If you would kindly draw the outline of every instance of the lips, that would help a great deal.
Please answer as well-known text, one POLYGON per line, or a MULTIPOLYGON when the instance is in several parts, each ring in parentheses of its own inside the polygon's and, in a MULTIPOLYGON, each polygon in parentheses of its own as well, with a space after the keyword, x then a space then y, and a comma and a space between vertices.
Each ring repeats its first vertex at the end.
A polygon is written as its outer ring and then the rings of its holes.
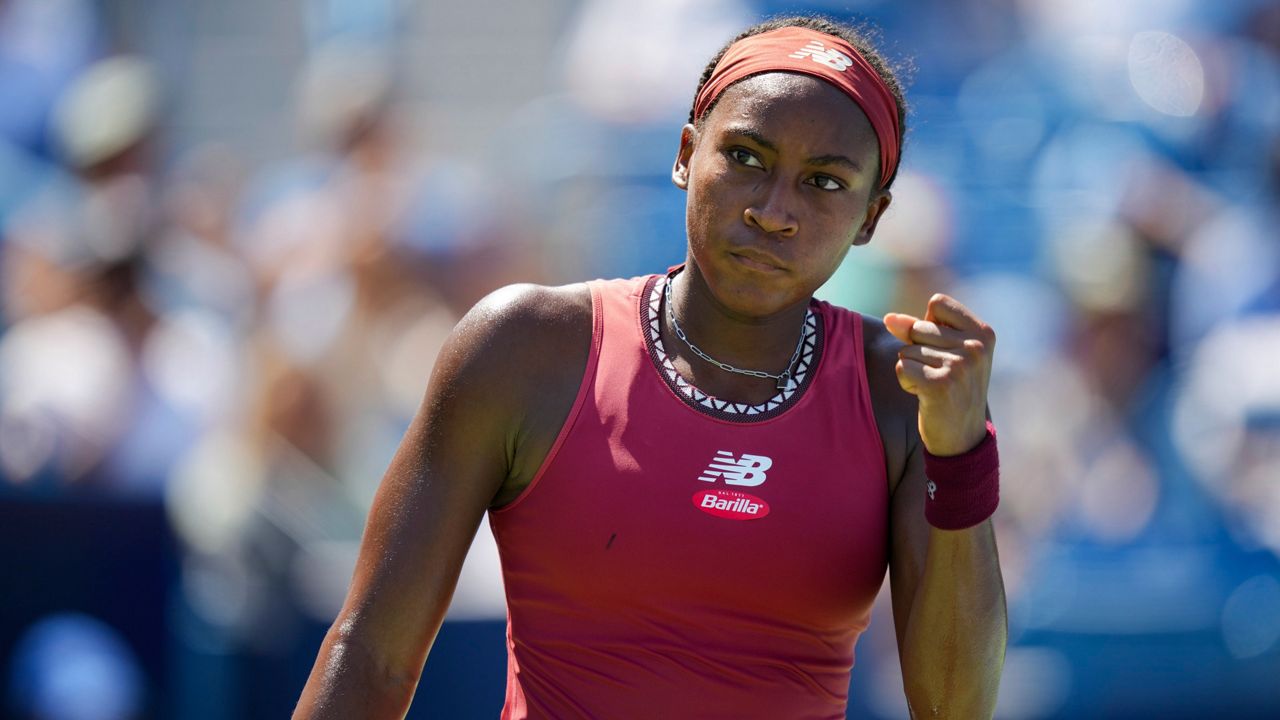
POLYGON ((744 266, 764 272, 775 272, 787 270, 785 264, 774 256, 766 252, 749 247, 731 249, 730 254, 744 266))

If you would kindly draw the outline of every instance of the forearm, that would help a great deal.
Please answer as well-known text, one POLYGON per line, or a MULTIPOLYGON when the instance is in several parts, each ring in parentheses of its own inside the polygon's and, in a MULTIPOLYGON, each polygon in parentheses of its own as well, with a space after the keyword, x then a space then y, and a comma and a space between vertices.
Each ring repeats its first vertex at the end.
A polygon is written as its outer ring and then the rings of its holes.
POLYGON ((994 534, 989 520, 967 530, 949 531, 930 528, 926 555, 902 641, 902 662, 905 691, 914 718, 977 718, 993 716, 1007 640, 1007 611, 994 534))
POLYGON ((326 637, 293 716, 294 720, 319 720, 331 718, 367 718, 374 720, 403 718, 408 711, 416 687, 418 674, 397 673, 381 662, 367 646, 353 638, 343 636, 336 623, 326 637))

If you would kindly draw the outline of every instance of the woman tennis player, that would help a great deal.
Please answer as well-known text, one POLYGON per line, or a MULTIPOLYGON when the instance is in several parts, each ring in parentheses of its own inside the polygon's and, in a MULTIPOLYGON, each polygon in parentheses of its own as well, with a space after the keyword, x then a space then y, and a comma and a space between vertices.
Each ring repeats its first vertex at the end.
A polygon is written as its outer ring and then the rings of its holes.
POLYGON ((990 517, 997 504, 998 461, 985 403, 995 338, 992 330, 956 299, 936 294, 919 316, 893 313, 877 320, 812 299, 852 247, 868 243, 889 202, 902 144, 904 113, 899 84, 856 31, 818 18, 789 18, 752 27, 725 48, 704 73, 673 167, 673 182, 687 193, 687 258, 665 274, 556 287, 518 286, 498 290, 466 314, 440 354, 424 401, 387 472, 372 508, 349 595, 321 648, 295 718, 401 718, 406 712, 478 523, 487 511, 501 556, 509 613, 505 718, 844 718, 855 646, 888 568, 906 698, 915 717, 979 719, 993 714, 1006 643, 1006 605, 990 517))

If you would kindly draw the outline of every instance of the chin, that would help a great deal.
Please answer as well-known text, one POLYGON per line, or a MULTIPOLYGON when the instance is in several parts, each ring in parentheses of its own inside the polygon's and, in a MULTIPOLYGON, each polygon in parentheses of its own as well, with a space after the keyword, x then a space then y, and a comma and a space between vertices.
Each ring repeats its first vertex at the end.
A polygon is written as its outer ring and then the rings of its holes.
POLYGON ((754 273, 740 273, 734 272, 721 275, 713 279, 709 278, 708 283, 716 297, 727 309, 735 313, 750 317, 767 317, 775 315, 798 303, 807 302, 809 295, 803 295, 794 289, 772 282, 754 273))

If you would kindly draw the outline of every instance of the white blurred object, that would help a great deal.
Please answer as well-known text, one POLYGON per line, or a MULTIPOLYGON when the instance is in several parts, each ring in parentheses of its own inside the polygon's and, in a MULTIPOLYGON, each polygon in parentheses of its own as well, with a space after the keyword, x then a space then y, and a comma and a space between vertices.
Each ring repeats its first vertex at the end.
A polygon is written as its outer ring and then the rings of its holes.
POLYGON ((569 32, 565 54, 565 72, 570 93, 580 105, 597 116, 616 122, 644 123, 667 118, 691 106, 702 68, 723 45, 752 21, 748 7, 738 0, 656 0, 641 4, 623 0, 589 0, 578 14, 578 24, 569 32))
POLYGON ((1238 541, 1267 547, 1280 555, 1280 485, 1274 479, 1280 476, 1280 432, 1273 427, 1280 416, 1280 376, 1276 374, 1275 358, 1280 357, 1280 319, 1275 316, 1251 316, 1217 327, 1196 347, 1174 406, 1173 429, 1175 444, 1200 481, 1204 483, 1239 520, 1228 527, 1238 535, 1238 541))
POLYGON ((235 405, 243 374, 240 350, 225 322, 215 314, 205 310, 187 309, 165 314, 147 335, 142 352, 142 368, 152 385, 170 405, 203 421, 215 419, 228 413, 235 405))
MULTIPOLYGON (((6 425, 14 422, 55 434, 53 438, 28 438, 37 445, 53 445, 61 469, 73 477, 90 467, 126 424, 122 420, 127 411, 132 380, 129 353, 122 336, 110 320, 94 310, 78 305, 58 312, 25 320, 12 327, 0 341, 0 409, 6 425)), ((4 447, 6 456, 15 451, 21 457, 21 448, 4 447)), ((16 468, 6 462, 9 471, 16 468)))
POLYGON ((1132 31, 1144 26, 1173 24, 1188 16, 1194 5, 1194 0, 1129 0, 1125 2, 1114 2, 1110 0, 1017 0, 1031 33, 1049 37, 1071 36, 1111 29, 1120 32, 1132 31))
POLYGON ((1154 121, 1149 110, 1154 109, 1169 119, 1193 116, 1205 94, 1205 74, 1197 56, 1185 42, 1166 31, 1155 31, 1150 28, 1195 27, 1199 22, 1192 0, 1133 0, 1125 3, 1106 0, 1018 0, 1032 46, 1053 59, 1052 66, 1066 92, 1099 118, 1122 121, 1145 121, 1160 133, 1178 136, 1193 130, 1195 126, 1184 122, 1170 127, 1154 121))
POLYGON ((1019 0, 1018 4, 1031 32, 1051 36, 1076 35, 1108 27, 1121 27, 1131 21, 1132 7, 1135 3, 1118 3, 1105 0, 1019 0))
POLYGON ((202 439, 176 467, 166 493, 166 510, 179 536, 192 548, 210 555, 225 552, 241 537, 251 518, 259 501, 265 469, 259 456, 242 438, 230 432, 214 432, 202 439))
POLYGON ((1135 34, 1129 46, 1128 59, 1128 76, 1133 89, 1145 104, 1164 114, 1187 118, 1197 112, 1204 97, 1205 77, 1202 65, 1194 50, 1184 40, 1167 32, 1147 31, 1135 34))
POLYGON ((120 56, 99 62, 87 70, 68 90, 55 110, 53 123, 60 143, 73 165, 87 168, 109 158, 140 142, 154 126, 159 100, 159 90, 154 71, 146 61, 138 57, 120 56))
POLYGON ((330 348, 339 335, 353 309, 355 301, 355 285, 350 273, 345 271, 318 273, 290 268, 285 270, 269 299, 268 312, 270 330, 290 357, 301 365, 308 365, 319 360, 330 348))
POLYGON ((1218 475, 1236 455, 1226 447, 1214 452, 1211 438, 1231 439, 1220 435, 1224 431, 1242 426, 1250 413, 1266 413, 1280 417, 1280 376, 1275 371, 1275 358, 1280 357, 1280 318, 1272 316, 1254 316, 1219 326, 1202 341, 1191 359, 1175 416, 1175 432, 1196 469, 1208 475, 1218 475))

